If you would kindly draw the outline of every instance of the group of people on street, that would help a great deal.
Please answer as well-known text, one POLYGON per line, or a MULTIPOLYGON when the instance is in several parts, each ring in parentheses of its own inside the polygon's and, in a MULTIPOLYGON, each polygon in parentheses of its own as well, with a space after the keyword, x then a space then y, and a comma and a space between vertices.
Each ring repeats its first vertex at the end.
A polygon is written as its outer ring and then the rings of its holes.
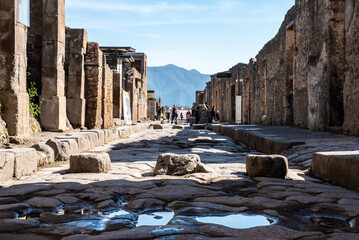
MULTIPOLYGON (((186 119, 187 123, 190 123, 190 120, 193 116, 196 120, 196 124, 198 124, 199 123, 202 116, 208 118, 208 122, 218 121, 220 117, 220 115, 219 110, 216 110, 214 105, 210 111, 206 104, 204 104, 201 112, 200 107, 194 108, 193 106, 192 110, 188 110, 186 114, 186 119)), ((157 113, 156 119, 159 121, 162 119, 162 115, 165 111, 165 117, 168 123, 175 124, 179 123, 178 122, 178 112, 177 107, 173 104, 173 108, 166 111, 163 107, 158 108, 157 113)), ((182 122, 184 121, 184 116, 182 111, 180 114, 181 123, 182 122)))

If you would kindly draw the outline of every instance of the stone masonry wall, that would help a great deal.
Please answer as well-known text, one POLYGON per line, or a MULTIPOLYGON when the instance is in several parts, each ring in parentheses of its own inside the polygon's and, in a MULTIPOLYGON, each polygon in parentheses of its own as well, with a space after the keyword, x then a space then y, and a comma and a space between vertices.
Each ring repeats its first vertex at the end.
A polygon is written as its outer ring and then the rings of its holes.
POLYGON ((67 129, 65 86, 65 72, 64 68, 65 58, 65 43, 66 39, 65 32, 65 0, 43 0, 43 27, 42 38, 43 42, 42 55, 42 89, 40 98, 42 102, 41 107, 41 112, 40 117, 41 125, 44 129, 52 131, 62 131, 67 129))
POLYGON ((121 95, 122 87, 122 74, 118 73, 119 72, 114 71, 113 76, 113 117, 121 119, 122 117, 122 93, 121 95))
POLYGON ((42 67, 42 54, 43 42, 42 38, 43 26, 43 1, 34 0, 30 0, 30 26, 28 30, 27 51, 28 63, 27 70, 30 74, 28 77, 28 82, 30 81, 36 83, 36 86, 38 89, 41 96, 42 67))
POLYGON ((1 1, 0 8, 0 63, 0 92, 1 116, 6 123, 10 135, 15 135, 19 136, 28 134, 30 133, 29 122, 29 97, 26 91, 26 78, 27 58, 26 54, 27 28, 26 26, 18 22, 18 0, 8 0, 6 1, 1 1))
POLYGON ((252 120, 253 116, 256 116, 260 114, 255 114, 255 110, 257 105, 252 105, 253 99, 257 97, 259 95, 254 94, 254 85, 253 83, 255 80, 257 69, 256 59, 251 59, 245 71, 244 80, 242 88, 243 89, 242 94, 242 121, 244 124, 248 124, 252 123, 252 120))
POLYGON ((87 51, 85 61, 86 87, 86 98, 87 102, 86 107, 86 127, 91 129, 96 128, 101 128, 102 124, 102 97, 103 59, 103 53, 99 48, 99 44, 94 42, 89 42, 87 45, 87 51))
POLYGON ((284 21, 281 26, 279 31, 275 38, 268 42, 260 52, 257 57, 257 62, 258 66, 257 71, 260 86, 259 90, 260 96, 261 111, 260 112, 261 116, 256 116, 255 118, 265 124, 282 124, 285 120, 286 93, 285 69, 286 71, 285 58, 286 34, 286 27, 294 20, 295 12, 295 8, 292 8, 287 14, 284 21))
POLYGON ((103 121, 102 128, 106 129, 112 127, 113 121, 113 72, 110 68, 106 63, 106 58, 104 55, 103 60, 103 71, 102 92, 103 90, 102 97, 102 117, 103 121))
POLYGON ((86 99, 85 98, 85 56, 87 48, 87 32, 83 29, 69 29, 69 34, 67 37, 66 54, 67 70, 66 68, 67 84, 66 90, 67 104, 67 115, 72 126, 78 128, 83 128, 85 125, 86 99))
POLYGON ((346 6, 345 15, 346 25, 346 43, 345 47, 346 59, 346 71, 344 91, 345 120, 344 123, 344 132, 350 134, 359 136, 359 105, 357 104, 359 101, 359 66, 358 62, 359 56, 359 2, 352 0, 348 0, 346 6))

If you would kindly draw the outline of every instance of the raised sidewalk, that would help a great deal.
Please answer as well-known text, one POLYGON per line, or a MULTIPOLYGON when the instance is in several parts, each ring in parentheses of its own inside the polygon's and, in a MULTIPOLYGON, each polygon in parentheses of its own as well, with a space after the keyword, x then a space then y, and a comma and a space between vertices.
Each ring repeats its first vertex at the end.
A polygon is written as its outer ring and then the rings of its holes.
POLYGON ((306 168, 310 167, 314 175, 322 180, 354 190, 359 191, 359 138, 347 136, 326 132, 314 132, 307 130, 293 127, 283 126, 244 125, 212 124, 213 131, 214 131, 230 137, 266 154, 281 154, 287 156, 291 166, 296 167, 306 168))

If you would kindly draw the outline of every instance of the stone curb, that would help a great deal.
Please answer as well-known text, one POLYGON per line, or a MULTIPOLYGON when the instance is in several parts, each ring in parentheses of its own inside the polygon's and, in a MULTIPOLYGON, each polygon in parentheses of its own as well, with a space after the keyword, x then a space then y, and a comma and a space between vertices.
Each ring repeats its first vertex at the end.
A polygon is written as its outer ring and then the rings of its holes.
POLYGON ((295 146, 305 144, 305 142, 285 139, 275 135, 266 135, 260 132, 260 130, 255 127, 252 128, 236 126, 237 125, 227 125, 213 124, 212 127, 214 132, 220 133, 233 139, 243 143, 256 150, 268 154, 281 154, 285 150, 289 149, 295 146))
POLYGON ((19 179, 24 176, 28 176, 37 171, 38 166, 38 162, 43 162, 45 153, 47 160, 45 161, 51 164, 54 161, 68 161, 72 155, 78 154, 87 151, 96 147, 102 146, 112 141, 129 137, 135 133, 145 131, 150 127, 150 123, 144 123, 142 124, 127 126, 121 126, 111 130, 106 129, 98 130, 89 130, 73 133, 68 133, 62 136, 58 136, 52 139, 36 144, 29 148, 6 149, 0 150, 0 183, 11 179, 14 177, 19 179))

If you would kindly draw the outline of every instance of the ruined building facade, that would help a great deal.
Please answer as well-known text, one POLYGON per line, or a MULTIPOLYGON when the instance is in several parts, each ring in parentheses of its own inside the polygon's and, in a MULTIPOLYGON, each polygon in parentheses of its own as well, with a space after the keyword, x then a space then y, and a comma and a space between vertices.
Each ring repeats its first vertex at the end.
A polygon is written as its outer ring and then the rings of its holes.
POLYGON ((24 136, 31 133, 31 117, 29 111, 29 95, 26 90, 30 82, 36 89, 35 97, 41 111, 38 117, 42 129, 52 131, 64 131, 72 127, 81 128, 110 128, 113 124, 113 118, 121 118, 122 98, 123 91, 131 92, 131 97, 133 116, 133 122, 147 120, 147 59, 144 53, 135 53, 133 48, 117 48, 120 52, 114 56, 103 51, 98 43, 88 42, 87 33, 84 29, 72 29, 65 26, 65 0, 29 0, 31 12, 27 13, 17 0, 1 1, 0 8, 0 66, 0 116, 6 123, 10 136, 24 136), (132 75, 123 72, 123 59, 132 58, 131 67, 132 75), (21 16, 28 14, 30 22, 22 22, 21 16), (123 56, 129 51, 132 56, 123 56), (110 60, 116 61, 114 65, 110 60), (133 84, 123 84, 129 82, 133 84))
MULTIPOLYGON (((296 0, 295 4, 288 12, 276 36, 263 47, 255 58, 251 59, 244 71, 243 82, 239 88, 242 101, 241 117, 244 124, 262 124, 291 125, 314 130, 326 130, 334 126, 339 127, 343 126, 344 133, 355 135, 359 134, 359 109, 355 104, 359 98, 358 53, 358 39, 359 3, 352 0, 296 0)), ((211 100, 215 106, 223 112, 222 121, 231 121, 231 113, 223 106, 228 106, 230 93, 233 89, 227 84, 234 78, 227 72, 213 75, 211 83, 212 93, 211 100), (222 98, 218 97, 222 93, 222 98)))

